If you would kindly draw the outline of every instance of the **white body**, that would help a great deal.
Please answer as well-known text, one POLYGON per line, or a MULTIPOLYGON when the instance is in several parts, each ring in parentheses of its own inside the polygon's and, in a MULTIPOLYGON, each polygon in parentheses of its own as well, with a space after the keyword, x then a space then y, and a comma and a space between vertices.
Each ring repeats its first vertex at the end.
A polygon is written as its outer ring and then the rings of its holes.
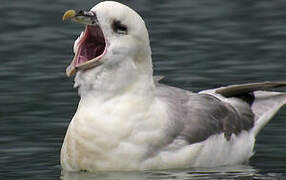
MULTIPOLYGON (((81 100, 77 111, 69 126, 63 146, 61 154, 62 158, 62 164, 69 170, 115 170, 152 169, 194 167, 216 166, 243 163, 251 156, 255 140, 253 132, 244 132, 237 136, 233 135, 230 141, 226 140, 223 134, 210 136, 210 138, 202 142, 193 144, 189 144, 183 140, 178 139, 153 157, 145 157, 151 143, 158 141, 164 141, 164 133, 161 131, 166 127, 169 122, 164 103, 155 99, 146 99, 150 102, 142 103, 142 99, 135 97, 130 94, 110 100, 106 102, 102 102, 96 98, 89 97, 81 100)), ((146 101, 145 97, 143 101, 146 101)))

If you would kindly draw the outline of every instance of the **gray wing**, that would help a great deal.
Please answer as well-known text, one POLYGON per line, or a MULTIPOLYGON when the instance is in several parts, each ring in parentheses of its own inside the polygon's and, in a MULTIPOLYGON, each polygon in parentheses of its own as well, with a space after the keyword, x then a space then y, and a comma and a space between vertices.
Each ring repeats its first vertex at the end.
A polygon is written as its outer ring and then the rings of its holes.
POLYGON ((224 133, 226 139, 229 140, 232 134, 238 135, 242 130, 250 130, 254 125, 254 115, 251 110, 248 104, 242 102, 243 108, 238 111, 229 104, 225 103, 213 96, 206 94, 200 94, 189 97, 189 99, 184 106, 188 109, 187 115, 184 121, 185 127, 183 131, 182 130, 182 135, 187 138, 188 142, 192 143, 202 141, 206 139, 213 134, 217 134, 224 133))
MULTIPOLYGON (((156 85, 156 96, 167 102, 169 109, 169 116, 171 120, 171 125, 167 131, 170 137, 174 138, 180 136, 182 137, 190 143, 200 142, 215 134, 223 133, 228 141, 232 134, 238 134, 243 130, 248 131, 254 127, 255 117, 257 114, 255 107, 259 103, 253 103, 255 100, 254 91, 261 90, 265 90, 271 88, 286 86, 286 82, 269 82, 246 84, 229 86, 216 89, 215 93, 220 94, 227 98, 232 97, 236 97, 236 101, 237 107, 235 108, 229 104, 224 102, 209 94, 196 94, 185 90, 164 85, 157 82, 156 85)), ((280 98, 285 102, 284 98, 280 98)))
POLYGON ((191 144, 193 143, 200 142, 205 140, 212 135, 217 134, 224 133, 226 139, 229 140, 232 134, 239 134, 243 130, 249 130, 253 127, 254 123, 254 115, 251 110, 249 104, 245 103, 241 101, 243 105, 239 112, 232 107, 228 104, 223 102, 215 97, 211 95, 205 94, 199 94, 191 93, 188 91, 172 87, 166 86, 161 84, 157 84, 156 93, 157 97, 161 98, 168 104, 169 108, 169 116, 171 120, 170 126, 168 130, 167 130, 170 137, 182 137, 191 144))

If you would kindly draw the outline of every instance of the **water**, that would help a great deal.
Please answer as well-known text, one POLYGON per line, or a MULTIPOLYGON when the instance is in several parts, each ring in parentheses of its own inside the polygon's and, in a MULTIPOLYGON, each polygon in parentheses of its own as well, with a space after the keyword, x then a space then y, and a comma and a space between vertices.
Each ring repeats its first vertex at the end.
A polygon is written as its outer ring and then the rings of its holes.
MULTIPOLYGON (((17 0, 2 0, 0 7, 0 63, 0 179, 60 179, 61 171, 59 163, 59 152, 67 126, 75 111, 79 100, 76 90, 72 88, 72 79, 68 79, 65 75, 65 67, 71 62, 73 42, 83 27, 78 24, 60 21, 62 14, 69 9, 88 9, 95 4, 96 0, 31 0, 27 1, 17 0)), ((283 0, 271 1, 266 0, 254 1, 247 0, 235 1, 222 0, 188 1, 178 0, 152 1, 127 0, 121 1, 136 9, 144 18, 149 29, 151 41, 155 74, 165 76, 164 83, 194 91, 232 84, 270 80, 285 80, 286 54, 285 48, 286 44, 286 4, 283 0)), ((137 172, 101 172, 96 174, 78 173, 62 173, 62 179, 209 179, 286 179, 286 122, 286 109, 284 108, 258 136, 255 149, 256 153, 248 165, 218 168, 188 169, 137 172)))

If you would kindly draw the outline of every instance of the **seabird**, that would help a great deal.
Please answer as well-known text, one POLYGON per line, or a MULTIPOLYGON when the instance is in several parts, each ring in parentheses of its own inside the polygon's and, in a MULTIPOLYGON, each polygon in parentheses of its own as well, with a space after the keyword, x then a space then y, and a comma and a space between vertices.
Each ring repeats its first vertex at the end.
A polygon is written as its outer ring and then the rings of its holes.
POLYGON ((270 88, 285 86, 286 82, 270 82, 236 85, 207 90, 196 93, 159 83, 160 78, 153 76, 151 53, 148 31, 142 18, 133 10, 125 5, 111 1, 106 1, 98 4, 89 11, 79 11, 69 10, 63 15, 63 20, 69 19, 85 25, 85 29, 74 43, 74 58, 66 70, 67 76, 75 75, 75 84, 81 98, 76 112, 68 127, 61 151, 61 167, 67 171, 85 171, 94 172, 100 170, 140 170, 155 169, 222 166, 240 164, 246 162, 252 156, 256 136, 263 127, 286 102, 286 93, 264 91, 270 88))

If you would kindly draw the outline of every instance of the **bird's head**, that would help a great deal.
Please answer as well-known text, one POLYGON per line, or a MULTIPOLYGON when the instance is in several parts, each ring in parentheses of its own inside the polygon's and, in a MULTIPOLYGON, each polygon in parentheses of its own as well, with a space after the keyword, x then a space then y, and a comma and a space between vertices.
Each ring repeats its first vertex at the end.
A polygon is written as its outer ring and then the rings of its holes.
POLYGON ((89 11, 78 11, 70 10, 65 13, 62 20, 69 19, 85 25, 85 30, 75 42, 74 45, 74 51, 75 55, 72 62, 66 71, 68 76, 71 76, 77 72, 82 70, 84 71, 101 66, 114 66, 115 64, 119 64, 124 61, 133 60, 135 64, 140 63, 135 61, 140 61, 143 56, 150 55, 149 36, 144 22, 140 16, 132 9, 122 4, 111 1, 106 1, 98 4, 89 11))
POLYGON ((71 76, 77 73, 90 79, 89 81, 97 81, 100 77, 102 81, 106 81, 119 80, 119 83, 125 83, 120 81, 125 81, 134 77, 138 74, 152 75, 152 71, 151 52, 148 32, 142 18, 133 10, 127 6, 114 1, 105 1, 96 5, 89 11, 78 11, 70 10, 65 13, 62 20, 70 19, 74 21, 85 25, 85 29, 74 43, 74 57, 71 63, 66 70, 67 76, 71 76))

